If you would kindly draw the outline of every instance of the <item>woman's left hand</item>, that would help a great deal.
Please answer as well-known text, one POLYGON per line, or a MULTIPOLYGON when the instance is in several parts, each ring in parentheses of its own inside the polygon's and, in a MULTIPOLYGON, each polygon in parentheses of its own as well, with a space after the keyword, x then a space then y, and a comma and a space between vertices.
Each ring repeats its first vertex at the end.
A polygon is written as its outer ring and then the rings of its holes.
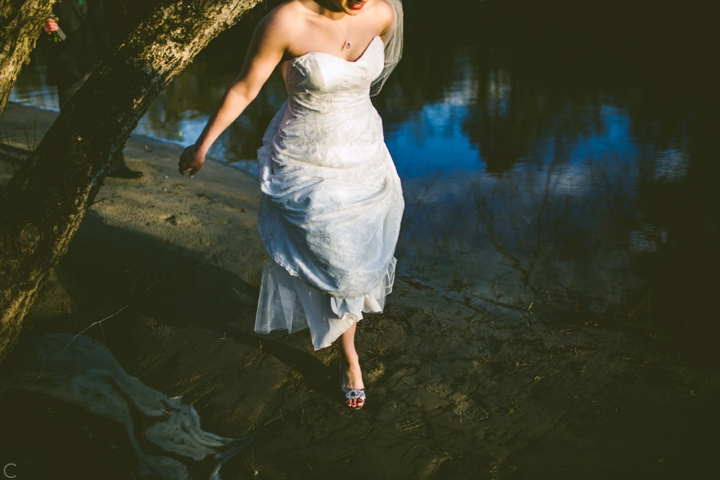
POLYGON ((178 165, 178 170, 180 174, 184 175, 186 171, 189 171, 189 178, 193 178, 197 172, 201 169, 205 161, 205 154, 199 151, 196 145, 191 145, 185 149, 181 155, 178 165))

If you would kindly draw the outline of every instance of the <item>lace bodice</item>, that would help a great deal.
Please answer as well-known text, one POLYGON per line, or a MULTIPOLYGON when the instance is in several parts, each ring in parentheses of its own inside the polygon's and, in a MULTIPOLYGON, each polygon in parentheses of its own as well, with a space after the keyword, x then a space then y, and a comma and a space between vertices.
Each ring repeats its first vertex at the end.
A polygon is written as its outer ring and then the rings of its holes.
POLYGON ((325 106, 325 101, 333 105, 354 103, 369 97, 369 88, 372 81, 381 73, 383 66, 383 43, 380 37, 376 35, 360 57, 354 62, 323 52, 311 52, 288 61, 285 71, 285 81, 289 96, 289 100, 292 107, 310 107, 325 106), (315 105, 319 101, 324 105, 315 105), (305 100, 302 104, 297 101, 305 100))

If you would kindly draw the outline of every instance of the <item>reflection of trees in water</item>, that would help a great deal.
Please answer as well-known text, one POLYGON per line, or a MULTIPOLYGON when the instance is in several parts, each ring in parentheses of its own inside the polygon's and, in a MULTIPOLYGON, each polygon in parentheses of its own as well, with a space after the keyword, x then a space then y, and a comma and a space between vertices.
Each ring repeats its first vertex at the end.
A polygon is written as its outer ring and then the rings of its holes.
POLYGON ((610 0, 603 2, 520 0, 452 1, 445 9, 432 0, 405 0, 406 28, 405 56, 385 89, 375 101, 389 131, 428 103, 443 102, 458 76, 457 50, 476 51, 476 58, 471 62, 478 84, 475 104, 464 126, 469 138, 479 146, 489 172, 505 172, 537 141, 548 136, 565 136, 566 141, 595 132, 598 126, 587 112, 573 110, 599 107, 603 96, 624 92, 639 77, 646 76, 643 88, 660 88, 673 68, 688 75, 707 76, 702 66, 716 57, 717 46, 709 1, 691 0, 682 4, 665 0, 610 0))
MULTIPOLYGON (((405 182, 409 202, 400 253, 412 258, 423 257, 424 267, 410 266, 410 271, 441 287, 510 304, 544 304, 555 319, 560 314, 670 332, 695 343, 713 343, 719 338, 713 299, 718 288, 720 203, 720 147, 716 141, 720 125, 715 109, 717 94, 688 81, 668 99, 669 88, 655 88, 636 79, 603 95, 595 86, 565 94, 561 88, 534 90, 505 76, 511 87, 498 89, 494 84, 502 75, 478 83, 479 124, 506 121, 507 116, 516 115, 516 121, 497 127, 518 130, 522 146, 505 157, 515 166, 496 176, 475 175, 449 182, 440 177, 424 182, 405 182), (628 137, 611 146, 620 123, 628 137), (556 104, 553 108, 544 107, 537 97, 556 104), (600 149, 579 149, 583 143, 600 149), (512 91, 516 100, 502 97, 512 91)), ((497 139, 480 140, 481 154, 488 156, 486 144, 497 139)))
POLYGON ((622 246, 633 217, 633 185, 620 179, 633 176, 632 164, 608 162, 606 158, 590 159, 582 166, 583 178, 569 181, 568 176, 574 174, 566 165, 566 153, 560 149, 541 169, 527 163, 507 175, 494 179, 478 175, 449 184, 438 178, 420 185, 408 184, 409 207, 404 230, 401 254, 422 259, 421 266, 411 264, 410 269, 432 283, 468 294, 513 305, 520 301, 527 307, 531 302, 542 303, 556 311, 573 312, 577 305, 569 309, 567 303, 571 297, 583 296, 583 310, 598 312, 616 309, 622 304, 623 289, 634 280, 625 267, 627 256, 622 246))
POLYGON ((509 170, 519 159, 530 155, 549 139, 555 139, 560 144, 571 144, 581 138, 596 134, 602 127, 599 114, 601 105, 597 92, 593 90, 570 89, 554 86, 546 86, 534 81, 531 72, 520 72, 491 63, 489 58, 480 57, 472 64, 476 68, 477 84, 475 102, 463 124, 463 129, 480 151, 489 173, 499 173, 509 170))
POLYGON ((652 280, 645 296, 653 298, 645 306, 651 319, 676 332, 680 330, 694 341, 715 342, 720 336, 713 299, 719 287, 718 274, 720 267, 720 234, 717 229, 720 222, 720 148, 717 140, 720 124, 717 114, 718 96, 715 83, 703 76, 691 82, 672 78, 659 86, 665 88, 645 88, 631 108, 634 134, 644 146, 645 163, 641 166, 643 181, 638 186, 642 221, 658 231, 667 232, 665 242, 656 242, 656 251, 635 258, 637 268, 652 280))
MULTIPOLYGON (((705 70, 718 46, 701 41, 708 35, 706 5, 657 3, 648 13, 657 21, 631 28, 634 22, 608 23, 608 31, 621 35, 592 35, 609 17, 609 6, 596 17, 534 39, 533 35, 549 25, 562 26, 556 19, 542 25, 553 14, 551 9, 533 20, 517 10, 518 25, 499 22, 492 33, 482 32, 464 42, 475 57, 471 63, 474 91, 465 95, 472 101, 462 129, 478 149, 491 177, 477 175, 449 181, 440 175, 428 180, 405 181, 408 206, 399 254, 418 260, 407 271, 441 287, 505 301, 551 299, 547 304, 556 308, 565 295, 565 310, 603 311, 621 324, 650 327, 674 325, 673 332, 719 339, 712 300, 718 288, 720 203, 720 148, 717 142, 718 75, 705 70), (611 144, 614 125, 608 123, 607 108, 628 118, 626 148, 593 156, 593 149, 611 144), (575 44, 561 45, 570 30, 580 33, 575 44), (575 306, 568 299, 575 293, 575 306)), ((460 77, 455 53, 462 42, 443 37, 442 33, 418 40, 425 48, 408 54, 427 57, 417 66, 408 61, 393 87, 402 90, 404 108, 414 108, 411 99, 424 96, 434 102, 447 102, 460 77), (433 86, 429 93, 421 83, 433 86)), ((484 2, 497 12, 526 2, 489 2, 484 2)), ((577 18, 579 1, 572 4, 565 18, 577 18)), ((644 11, 634 3, 627 11, 630 19, 644 11)), ((418 0, 429 9, 442 27, 444 16, 418 0)), ((465 20, 455 22, 459 39, 465 20)))

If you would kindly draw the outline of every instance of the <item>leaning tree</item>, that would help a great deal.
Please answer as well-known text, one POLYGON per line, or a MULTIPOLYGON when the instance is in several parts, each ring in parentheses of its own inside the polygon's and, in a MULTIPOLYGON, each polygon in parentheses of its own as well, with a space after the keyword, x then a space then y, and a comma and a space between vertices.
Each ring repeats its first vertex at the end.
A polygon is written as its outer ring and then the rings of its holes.
POLYGON ((261 0, 177 0, 162 3, 93 74, 79 92, 72 98, 67 112, 59 116, 30 157, 12 179, 0 198, 0 362, 18 339, 24 317, 45 280, 67 250, 70 242, 100 187, 111 165, 113 154, 121 149, 147 108, 174 76, 181 72, 201 49, 219 33, 235 23, 261 0))

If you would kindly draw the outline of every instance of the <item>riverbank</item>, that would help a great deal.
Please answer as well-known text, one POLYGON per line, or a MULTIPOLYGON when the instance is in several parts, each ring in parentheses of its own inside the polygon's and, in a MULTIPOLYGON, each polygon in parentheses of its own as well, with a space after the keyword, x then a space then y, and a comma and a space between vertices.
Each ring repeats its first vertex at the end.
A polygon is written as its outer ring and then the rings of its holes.
MULTIPOLYGON (((360 323, 358 337, 369 401, 361 412, 346 411, 340 402, 337 385, 338 349, 312 350, 308 333, 257 335, 252 329, 261 272, 267 258, 255 227, 259 196, 257 182, 242 172, 211 160, 194 180, 179 175, 175 168, 181 147, 133 135, 124 150, 130 167, 145 172, 141 180, 107 179, 69 249, 26 318, 22 342, 36 335, 63 332, 75 334, 103 319, 83 333, 104 343, 125 370, 150 387, 195 407, 206 431, 231 438, 255 432, 253 443, 229 460, 221 471, 223 478, 336 478, 340 477, 399 478, 629 478, 708 478, 718 467, 715 452, 718 443, 720 374, 683 363, 674 350, 624 332, 540 322, 529 311, 504 308, 438 292, 409 278, 398 278, 385 312, 360 323)), ((57 114, 10 103, 2 117, 4 142, 23 150, 38 142, 57 114)), ((37 464, 44 461, 32 435, 3 436, 3 461, 9 448, 37 464)), ((53 401, 37 397, 31 402, 6 401, 17 418, 30 418, 53 401)), ((0 185, 5 186, 20 162, 0 159, 0 185)), ((66 423, 88 421, 78 413, 63 410, 66 423)), ((106 437, 123 436, 105 426, 97 427, 106 437)), ((1 370, 4 378, 13 374, 6 363, 1 370)))

